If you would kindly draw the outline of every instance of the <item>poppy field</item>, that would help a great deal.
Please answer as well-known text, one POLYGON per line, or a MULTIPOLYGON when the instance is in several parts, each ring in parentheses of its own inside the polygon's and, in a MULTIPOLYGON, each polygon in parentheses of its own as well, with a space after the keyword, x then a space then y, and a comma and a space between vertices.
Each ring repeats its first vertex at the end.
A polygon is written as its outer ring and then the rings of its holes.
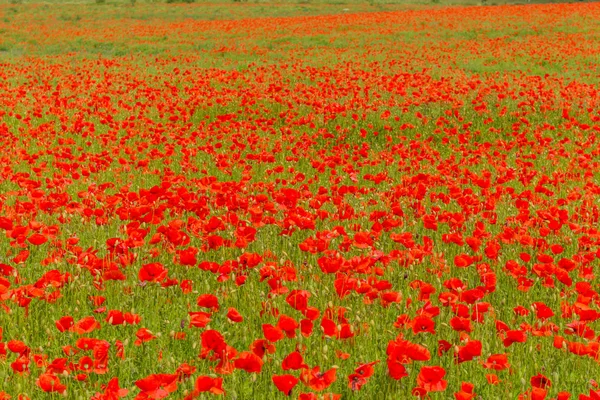
POLYGON ((0 384, 0 399, 300 399, 600 399, 600 3, 466 7, 412 7, 363 5, 145 4, 0 4, 0 384))

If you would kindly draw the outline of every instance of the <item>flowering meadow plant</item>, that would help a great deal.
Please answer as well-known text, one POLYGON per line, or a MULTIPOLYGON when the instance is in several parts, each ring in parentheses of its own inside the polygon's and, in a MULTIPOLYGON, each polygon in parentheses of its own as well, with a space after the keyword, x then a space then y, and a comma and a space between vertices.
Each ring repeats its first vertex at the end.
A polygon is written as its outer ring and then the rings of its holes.
POLYGON ((229 18, 201 18, 202 10, 215 10, 213 5, 170 5, 162 17, 148 5, 0 5, 0 331, 0 399, 203 399, 210 398, 255 399, 600 399, 600 306, 598 269, 600 264, 600 3, 438 8, 380 12, 317 9, 313 16, 280 5, 263 17, 258 4, 223 4, 229 18))

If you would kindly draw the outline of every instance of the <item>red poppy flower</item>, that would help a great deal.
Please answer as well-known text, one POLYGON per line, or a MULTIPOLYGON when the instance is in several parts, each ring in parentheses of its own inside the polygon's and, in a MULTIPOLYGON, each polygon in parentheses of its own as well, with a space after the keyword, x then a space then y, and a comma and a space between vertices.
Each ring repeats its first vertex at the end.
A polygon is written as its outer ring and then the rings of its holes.
POLYGON ((55 324, 57 328, 60 332, 64 332, 70 329, 74 324, 74 322, 73 317, 69 316, 65 316, 56 321, 55 324))
POLYGON ((321 322, 321 327, 325 336, 331 337, 335 337, 338 335, 339 331, 336 323, 332 320, 330 318, 324 317, 321 322))
POLYGON ((397 360, 401 363, 409 363, 413 361, 428 361, 431 357, 429 350, 423 346, 403 339, 400 337, 393 341, 389 341, 387 349, 388 358, 392 358, 397 360))
POLYGON ((161 399, 167 397, 171 393, 177 390, 177 374, 154 374, 146 377, 135 382, 135 384, 141 391, 146 396, 151 399, 161 399))
POLYGON ((138 279, 143 282, 160 282, 164 280, 167 276, 168 270, 164 268, 164 266, 160 263, 152 263, 143 265, 139 271, 138 275, 138 279))
POLYGON ((408 376, 408 371, 407 373, 405 366, 398 359, 392 358, 388 358, 387 363, 389 376, 393 379, 398 380, 402 379, 404 377, 408 376))
POLYGON ((243 317, 235 308, 229 308, 226 317, 230 320, 237 323, 242 322, 244 318, 243 317))
POLYGON ((537 376, 533 376, 530 380, 530 383, 533 387, 545 389, 551 387, 551 382, 548 378, 543 375, 539 374, 535 375, 537 376))
POLYGON ((178 376, 178 381, 181 382, 186 380, 190 378, 196 371, 196 367, 190 365, 186 363, 184 363, 179 366, 175 372, 178 376))
POLYGON ((445 340, 438 340, 438 356, 440 356, 440 357, 451 349, 453 346, 451 343, 445 340))
POLYGON ((298 398, 298 400, 318 400, 318 396, 314 393, 301 393, 298 398))
POLYGON ((296 338, 296 330, 299 326, 298 322, 294 319, 284 314, 280 314, 277 326, 279 328, 285 333, 286 337, 291 338, 296 338))
POLYGON ((179 263, 182 265, 188 266, 192 266, 197 264, 197 260, 196 256, 199 250, 193 247, 189 248, 178 252, 179 256, 179 263))
POLYGON ((220 356, 226 349, 227 345, 222 334, 215 330, 205 330, 201 335, 201 344, 202 350, 200 356, 202 358, 206 358, 211 351, 220 356))
POLYGON ((211 314, 204 312, 198 311, 200 312, 189 312, 188 315, 190 316, 190 320, 189 325, 191 327, 203 328, 210 323, 211 319, 211 314))
POLYGON ((547 395, 547 390, 542 388, 537 387, 533 387, 531 390, 529 397, 532 400, 545 400, 547 395))
POLYGON ((311 369, 309 368, 303 369, 300 375, 300 379, 303 383, 305 385, 313 390, 318 391, 324 390, 329 387, 332 383, 336 381, 337 377, 336 376, 337 370, 333 368, 325 372, 320 372, 320 368, 321 367, 317 366, 311 369))
POLYGON ((13 221, 10 219, 6 217, 0 217, 0 229, 2 229, 6 231, 12 231, 13 229, 13 221))
POLYGON ((516 315, 522 316, 526 316, 529 315, 530 311, 524 307, 520 305, 512 309, 514 311, 516 315))
POLYGON ((195 386, 195 390, 200 393, 207 392, 217 395, 226 394, 222 387, 223 378, 212 378, 208 376, 199 376, 196 381, 195 386))
POLYGON ((472 360, 476 357, 480 356, 482 349, 482 345, 480 341, 476 340, 470 340, 466 345, 457 347, 459 348, 455 355, 455 362, 460 363, 472 360))
POLYGON ((468 318, 463 318, 456 316, 450 320, 450 325, 453 330, 460 332, 462 331, 468 333, 472 332, 472 324, 470 319, 468 318))
POLYGON ((29 356, 24 355, 20 355, 17 359, 10 364, 11 368, 16 374, 21 375, 31 372, 29 370, 30 361, 31 363, 29 356))
POLYGON ((80 358, 79 363, 77 366, 78 369, 85 372, 91 372, 93 369, 94 362, 93 362, 92 358, 88 356, 83 356, 85 357, 80 358))
POLYGON ((267 339, 257 339, 250 345, 250 350, 260 358, 262 359, 266 353, 273 354, 276 349, 274 345, 267 339))
POLYGON ((304 368, 308 368, 308 366, 304 363, 302 354, 297 351, 294 351, 284 358, 282 362, 282 370, 298 370, 304 368))
POLYGON ((539 319, 544 320, 554 316, 554 313, 552 309, 542 302, 535 302, 531 304, 534 308, 536 313, 536 317, 539 319))
POLYGON ((456 400, 470 400, 474 399, 476 395, 474 392, 474 386, 472 383, 468 382, 462 382, 461 385, 461 390, 458 392, 454 394, 456 400))
POLYGON ((91 317, 85 317, 80 320, 68 329, 69 331, 74 332, 81 335, 83 334, 90 333, 96 329, 100 329, 101 325, 97 322, 95 318, 90 316, 91 317))
POLYGON ((48 239, 47 237, 43 235, 38 233, 34 233, 34 234, 30 236, 27 240, 32 244, 36 246, 42 245, 48 241, 48 239))
POLYGON ((374 365, 380 362, 378 360, 373 362, 359 365, 352 374, 348 375, 348 386, 351 390, 356 391, 360 390, 361 387, 367 383, 369 378, 374 374, 374 365))
POLYGON ((302 319, 300 322, 300 331, 303 337, 308 337, 312 334, 314 325, 312 320, 308 319, 302 319))
POLYGON ((258 357, 258 356, 251 352, 246 351, 239 354, 238 358, 234 361, 234 365, 236 369, 241 369, 249 373, 260 373, 262 369, 263 363, 262 359, 258 357))
POLYGON ((508 356, 505 354, 495 354, 488 357, 487 362, 483 363, 484 368, 488 369, 499 370, 503 370, 509 368, 510 364, 508 362, 508 356))
POLYGON ((589 396, 587 395, 582 394, 579 396, 579 400, 600 400, 600 390, 594 390, 590 389, 589 396))
POLYGON ((117 400, 122 397, 124 397, 129 393, 128 389, 120 388, 118 378, 114 377, 116 378, 111 379, 108 384, 104 388, 104 393, 97 393, 93 396, 91 400, 117 400))
POLYGON ((418 386, 424 389, 428 392, 443 391, 447 388, 447 381, 442 379, 446 373, 443 367, 435 366, 425 366, 421 368, 421 369, 419 374, 417 378, 417 382, 418 386))
POLYGON ((525 332, 520 330, 510 330, 506 332, 506 336, 503 341, 504 346, 507 347, 516 342, 522 343, 526 342, 527 338, 527 336, 525 332))
POLYGON ((30 348, 23 342, 18 340, 12 340, 7 343, 7 347, 10 351, 14 353, 18 353, 21 356, 29 356, 30 352, 30 348))
POLYGON ((416 334, 424 332, 428 333, 435 334, 435 323, 430 317, 423 315, 414 318, 411 324, 412 326, 413 333, 416 334))
POLYGON ((63 394, 66 392, 67 387, 61 383, 58 377, 50 373, 42 373, 36 381, 36 385, 41 388, 45 392, 55 392, 63 394))
POLYGON ((263 324, 262 327, 263 333, 266 339, 274 343, 284 338, 284 334, 281 329, 270 324, 263 324))
POLYGON ((134 343, 136 346, 140 346, 143 343, 148 342, 156 338, 156 336, 151 333, 152 332, 145 328, 141 328, 137 331, 136 336, 137 338, 134 343))
POLYGON ((293 308, 299 311, 305 310, 308 306, 308 298, 310 297, 310 293, 305 290, 294 290, 286 297, 286 302, 293 308))
POLYGON ((200 295, 197 299, 197 305, 200 307, 209 308, 212 312, 218 311, 219 307, 219 304, 218 299, 215 295, 209 294, 203 294, 205 295, 200 295))
POLYGON ((290 396, 293 388, 296 386, 299 381, 300 380, 292 375, 273 375, 272 380, 275 385, 279 391, 283 392, 286 396, 290 396))

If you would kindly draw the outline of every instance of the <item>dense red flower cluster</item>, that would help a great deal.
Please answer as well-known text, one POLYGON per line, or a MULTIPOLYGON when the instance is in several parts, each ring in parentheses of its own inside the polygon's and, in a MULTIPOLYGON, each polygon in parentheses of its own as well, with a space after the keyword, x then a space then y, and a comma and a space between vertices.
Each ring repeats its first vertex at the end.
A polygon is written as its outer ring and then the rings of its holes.
POLYGON ((286 18, 249 18, 229 21, 104 19, 57 25, 48 15, 31 31, 0 21, 0 31, 29 38, 17 60, 0 61, 0 183, 0 375, 6 377, 0 398, 43 398, 45 392, 101 400, 182 398, 193 399, 231 394, 237 398, 290 397, 304 400, 378 397, 457 398, 600 399, 600 388, 593 378, 600 362, 600 304, 598 270, 600 255, 600 149, 600 93, 598 86, 600 39, 594 24, 600 17, 600 5, 588 4, 458 8, 286 18), (127 55, 93 56, 75 38, 125 48, 127 55), (74 53, 42 54, 51 43, 75 49, 74 53), (159 55, 140 51, 153 42, 159 55), (212 48, 193 47, 209 38, 212 48))

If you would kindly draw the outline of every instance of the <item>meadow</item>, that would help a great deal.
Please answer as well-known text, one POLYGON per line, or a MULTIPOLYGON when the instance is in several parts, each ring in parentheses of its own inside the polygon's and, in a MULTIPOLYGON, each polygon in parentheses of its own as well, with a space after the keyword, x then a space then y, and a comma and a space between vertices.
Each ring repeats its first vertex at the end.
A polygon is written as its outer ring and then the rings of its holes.
POLYGON ((443 4, 357 3, 106 3, 0 3, 0 399, 287 399, 312 400, 357 399, 600 399, 600 278, 600 3, 448 6, 443 4))

